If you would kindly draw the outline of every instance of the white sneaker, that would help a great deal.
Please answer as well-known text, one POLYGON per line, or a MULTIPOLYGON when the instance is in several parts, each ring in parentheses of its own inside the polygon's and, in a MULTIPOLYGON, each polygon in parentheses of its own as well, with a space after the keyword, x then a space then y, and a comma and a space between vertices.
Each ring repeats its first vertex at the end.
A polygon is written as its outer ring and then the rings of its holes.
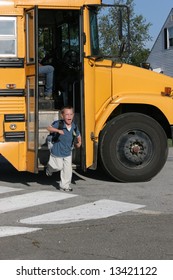
POLYGON ((45 96, 45 100, 52 100, 53 99, 52 95, 48 96, 45 96))
POLYGON ((46 169, 46 175, 48 176, 52 176, 52 172, 49 171, 49 169, 46 169))
POLYGON ((59 187, 59 190, 67 192, 70 192, 74 190, 70 187, 68 188, 65 188, 59 187))

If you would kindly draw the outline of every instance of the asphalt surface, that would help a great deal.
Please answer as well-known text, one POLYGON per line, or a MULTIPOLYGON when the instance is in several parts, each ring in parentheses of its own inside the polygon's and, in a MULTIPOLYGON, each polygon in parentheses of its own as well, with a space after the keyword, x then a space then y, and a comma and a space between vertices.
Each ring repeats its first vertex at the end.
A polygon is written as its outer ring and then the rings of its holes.
POLYGON ((43 171, 36 175, 25 172, 18 172, 1 158, 0 165, 0 247, 0 260, 114 260, 173 260, 173 179, 173 150, 171 147, 167 161, 161 172, 149 182, 139 183, 120 183, 114 182, 101 171, 89 171, 85 173, 74 171, 74 175, 73 192, 69 194, 64 194, 56 189, 57 186, 58 174, 54 174, 51 178, 46 177, 43 171), (43 196, 43 201, 38 200, 43 196), (17 203, 18 209, 14 209, 17 203), (46 195, 47 201, 44 200, 46 195), (43 219, 41 223, 39 219, 43 219))

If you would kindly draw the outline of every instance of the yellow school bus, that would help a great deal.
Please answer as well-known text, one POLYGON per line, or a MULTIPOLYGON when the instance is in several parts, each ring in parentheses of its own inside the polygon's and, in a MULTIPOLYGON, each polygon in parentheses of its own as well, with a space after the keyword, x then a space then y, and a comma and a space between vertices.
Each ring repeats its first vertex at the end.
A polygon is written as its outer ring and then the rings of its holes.
POLYGON ((129 49, 129 9, 124 5, 105 5, 99 0, 0 0, 0 154, 14 166, 17 170, 37 173, 46 166, 50 154, 45 142, 47 133, 46 128, 55 119, 59 118, 59 110, 63 105, 63 88, 61 84, 65 84, 70 105, 74 107, 76 121, 79 125, 82 136, 82 149, 73 152, 73 164, 85 171, 89 168, 96 169, 99 161, 110 176, 116 180, 126 182, 148 181, 159 172, 166 162, 168 151, 168 138, 172 138, 173 130, 173 78, 124 63, 123 56, 129 49), (100 37, 100 19, 109 9, 116 9, 117 27, 114 35, 118 41, 117 53, 104 53, 102 46, 104 31, 100 37), (44 50, 45 55, 44 64, 54 66, 54 87, 53 100, 46 100, 44 96, 45 76, 40 76, 38 63, 40 49, 44 50))

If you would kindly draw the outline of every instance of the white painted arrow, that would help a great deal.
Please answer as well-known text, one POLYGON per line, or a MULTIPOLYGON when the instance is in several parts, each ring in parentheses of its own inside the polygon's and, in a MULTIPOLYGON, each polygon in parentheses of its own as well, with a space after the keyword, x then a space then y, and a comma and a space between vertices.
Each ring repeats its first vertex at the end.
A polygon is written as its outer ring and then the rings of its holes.
POLYGON ((0 227, 0 237, 12 236, 15 235, 24 234, 37 231, 42 229, 40 228, 34 228, 20 227, 6 226, 2 226, 4 227, 0 227))
POLYGON ((32 224, 63 224, 83 221, 86 220, 100 219, 105 218, 119 214, 125 212, 134 210, 140 208, 141 208, 146 206, 142 205, 127 203, 118 201, 108 200, 101 200, 86 204, 84 204, 79 206, 73 207, 66 209, 40 215, 20 220, 21 223, 32 224))
POLYGON ((11 192, 20 191, 24 189, 18 188, 14 188, 2 186, 0 186, 0 194, 11 192))
POLYGON ((29 207, 31 207, 48 203, 66 199, 77 196, 75 195, 58 192, 46 191, 37 191, 39 192, 35 192, 24 194, 14 196, 0 199, 0 213, 4 213, 15 210, 22 209, 29 207))

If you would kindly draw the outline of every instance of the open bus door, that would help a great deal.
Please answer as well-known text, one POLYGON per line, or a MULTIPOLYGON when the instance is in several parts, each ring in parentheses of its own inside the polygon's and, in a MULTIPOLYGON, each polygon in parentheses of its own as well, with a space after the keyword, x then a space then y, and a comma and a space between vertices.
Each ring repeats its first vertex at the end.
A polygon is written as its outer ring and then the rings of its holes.
POLYGON ((26 156, 27 164, 26 162, 27 171, 35 173, 39 172, 38 171, 38 164, 37 160, 38 154, 38 73, 37 75, 38 69, 38 55, 37 51, 38 39, 37 35, 38 25, 38 9, 36 5, 34 8, 25 10, 25 19, 26 41, 26 69, 25 67, 26 73, 26 93, 27 115, 27 151, 26 156))
POLYGON ((94 78, 94 69, 90 64, 88 61, 87 55, 90 55, 90 42, 84 38, 90 38, 90 31, 88 19, 89 17, 89 10, 87 6, 84 6, 81 10, 81 19, 82 17, 81 26, 82 26, 81 31, 81 40, 82 44, 84 47, 83 53, 85 54, 84 57, 83 67, 84 79, 83 86, 84 84, 83 93, 84 91, 83 103, 84 113, 83 111, 84 118, 84 122, 82 134, 83 139, 82 140, 85 147, 85 154, 83 154, 82 166, 83 170, 93 165, 94 147, 93 142, 91 138, 92 137, 92 133, 94 133, 95 121, 95 100, 94 85, 95 87, 94 78))
POLYGON ((86 156, 86 168, 91 168, 96 169, 97 163, 99 129, 103 128, 105 121, 109 116, 109 112, 105 113, 104 118, 102 113, 111 102, 112 101, 113 89, 112 79, 113 67, 115 61, 120 61, 122 56, 125 44, 126 42, 126 49, 129 50, 129 30, 128 9, 126 5, 110 5, 85 5, 82 10, 83 14, 83 27, 84 59, 84 98, 85 134, 86 156), (102 30, 103 22, 103 15, 108 18, 112 11, 112 8, 115 13, 116 23, 114 33, 116 45, 116 52, 112 55, 112 48, 104 49, 104 43, 103 39, 106 33, 104 28, 104 34, 102 30), (121 18, 127 18, 127 22, 123 22, 121 18), (126 25, 122 26, 122 24, 126 25))

